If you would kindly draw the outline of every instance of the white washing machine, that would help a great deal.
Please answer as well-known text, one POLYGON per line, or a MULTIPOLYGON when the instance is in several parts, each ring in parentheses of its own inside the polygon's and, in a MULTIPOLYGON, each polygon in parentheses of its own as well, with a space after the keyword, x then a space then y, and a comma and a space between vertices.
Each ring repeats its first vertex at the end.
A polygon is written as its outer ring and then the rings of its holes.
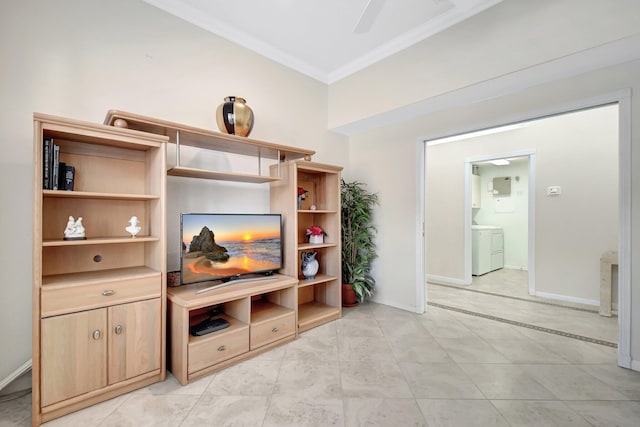
POLYGON ((497 226, 483 225, 472 225, 472 275, 480 275, 503 268, 504 264, 504 234, 502 228, 497 226))

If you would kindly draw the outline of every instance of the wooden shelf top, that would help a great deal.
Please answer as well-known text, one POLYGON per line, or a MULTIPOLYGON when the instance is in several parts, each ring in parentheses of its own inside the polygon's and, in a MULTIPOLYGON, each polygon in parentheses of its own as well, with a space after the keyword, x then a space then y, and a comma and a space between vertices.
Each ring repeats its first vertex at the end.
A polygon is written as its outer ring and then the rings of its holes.
POLYGON ((159 241, 159 237, 151 236, 137 236, 134 238, 130 237, 106 237, 88 238, 85 240, 45 240, 42 244, 43 247, 63 246, 76 246, 93 245, 116 244, 131 244, 138 243, 159 241))
POLYGON ((335 243, 326 242, 321 244, 300 243, 298 246, 298 250, 307 250, 326 247, 334 247, 338 245, 335 243))
POLYGON ((79 284, 88 285, 95 283, 100 283, 112 281, 116 281, 137 279, 147 277, 155 277, 160 275, 160 272, 148 267, 141 266, 137 267, 122 268, 96 271, 63 274, 43 276, 42 283, 45 286, 75 286, 79 284))
POLYGON ((252 302, 251 311, 251 324, 255 326, 265 322, 271 321, 275 318, 289 315, 296 312, 295 310, 272 303, 264 301, 252 302))
POLYGON ((167 175, 194 178, 200 178, 227 181, 253 183, 264 183, 280 181, 283 179, 282 178, 276 177, 238 173, 213 171, 179 166, 175 166, 167 171, 167 175))
POLYGON ((259 280, 228 284, 228 285, 202 293, 197 294, 196 291, 211 286, 218 282, 206 282, 195 284, 167 288, 168 299, 172 302, 180 306, 190 309, 204 307, 249 296, 261 294, 297 285, 298 280, 291 277, 276 274, 265 280, 259 280))
POLYGON ((321 209, 317 209, 313 210, 309 209, 301 209, 297 211, 297 212, 301 214, 332 214, 337 213, 337 210, 321 209))
POLYGON ((95 192, 77 191, 50 190, 43 190, 43 197, 60 198, 70 198, 93 199, 122 200, 135 200, 142 201, 159 199, 160 197, 155 195, 139 194, 108 193, 95 192))
POLYGON ((310 279, 300 278, 299 281, 298 286, 301 287, 310 286, 331 281, 337 279, 337 277, 325 274, 317 274, 314 279, 310 279))
POLYGON ((340 315, 340 307, 334 307, 315 301, 314 302, 306 303, 299 306, 298 311, 298 323, 300 329, 305 329, 312 325, 320 322, 340 315))
POLYGON ((56 116, 39 113, 34 113, 34 120, 39 123, 45 136, 53 137, 54 139, 67 140, 114 147, 144 151, 154 148, 162 148, 168 140, 167 136, 137 132, 129 129, 125 129, 56 116))
POLYGON ((181 145, 264 158, 283 160, 294 160, 301 159, 310 160, 316 151, 277 144, 239 136, 226 134, 159 119, 117 110, 109 110, 103 124, 113 126, 116 119, 121 119, 126 121, 129 129, 160 135, 169 136, 170 142, 175 143, 178 138, 181 145))

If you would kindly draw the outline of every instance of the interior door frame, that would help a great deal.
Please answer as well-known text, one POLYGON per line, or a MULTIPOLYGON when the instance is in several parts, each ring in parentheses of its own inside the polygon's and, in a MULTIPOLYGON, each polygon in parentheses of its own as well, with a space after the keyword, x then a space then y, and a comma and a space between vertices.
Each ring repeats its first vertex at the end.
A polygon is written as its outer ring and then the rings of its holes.
POLYGON ((428 297, 426 290, 427 267, 426 256, 426 236, 425 219, 428 196, 426 192, 427 160, 427 143, 431 141, 470 132, 532 120, 610 104, 618 104, 619 130, 618 168, 619 192, 619 234, 618 251, 619 255, 618 274, 618 318, 619 328, 618 351, 618 366, 640 371, 640 360, 634 361, 631 357, 631 316, 632 312, 631 299, 631 184, 632 180, 631 141, 631 131, 632 117, 631 102, 632 90, 628 88, 588 98, 575 100, 564 104, 552 104, 539 110, 520 113, 509 117, 501 116, 482 126, 478 126, 474 129, 460 129, 459 131, 428 138, 421 138, 418 151, 423 162, 416 177, 418 187, 425 190, 416 194, 417 200, 416 241, 422 266, 417 266, 416 294, 417 298, 416 307, 421 311, 427 308, 425 302, 428 297))
POLYGON ((528 291, 530 295, 535 295, 535 159, 536 155, 535 150, 531 149, 470 158, 465 159, 464 174, 465 172, 465 215, 464 220, 465 224, 464 243, 464 281, 470 285, 472 282, 472 209, 471 205, 472 201, 472 163, 517 157, 528 157, 528 184, 527 207, 528 213, 527 224, 528 246, 527 244, 528 258, 528 291))

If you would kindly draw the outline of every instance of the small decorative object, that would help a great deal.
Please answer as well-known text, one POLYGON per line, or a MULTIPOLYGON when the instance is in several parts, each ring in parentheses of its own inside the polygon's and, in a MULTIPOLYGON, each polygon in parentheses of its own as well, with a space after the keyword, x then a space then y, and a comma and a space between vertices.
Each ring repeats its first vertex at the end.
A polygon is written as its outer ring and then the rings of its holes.
POLYGON ((309 238, 309 242, 312 244, 321 244, 323 243, 323 239, 326 234, 326 233, 320 226, 314 225, 313 225, 306 230, 306 234, 309 238))
POLYGON ((299 211, 302 207, 302 201, 306 199, 306 195, 308 192, 308 191, 301 187, 297 187, 298 199, 298 209, 299 211))
POLYGON ((246 104, 246 100, 242 98, 233 96, 224 98, 224 102, 217 107, 216 114, 216 118, 217 124, 220 130, 225 133, 242 136, 248 136, 252 129, 254 116, 251 108, 246 104))
POLYGON ((138 233, 140 232, 141 228, 141 226, 139 226, 140 222, 136 216, 132 216, 129 221, 129 226, 125 227, 125 230, 131 234, 132 238, 135 238, 138 233))
POLYGON ((67 225, 64 231, 64 236, 65 234, 64 240, 86 240, 85 232, 85 228, 82 224, 82 217, 80 217, 75 221, 73 216, 69 216, 67 225))
POLYGON ((316 257, 318 252, 301 252, 301 268, 303 275, 306 280, 314 279, 319 269, 319 263, 316 257))
POLYGON ((310 206, 310 210, 316 210, 317 208, 315 204, 310 206))
POLYGON ((128 124, 126 120, 119 118, 114 120, 113 125, 115 127, 124 128, 128 128, 128 124))

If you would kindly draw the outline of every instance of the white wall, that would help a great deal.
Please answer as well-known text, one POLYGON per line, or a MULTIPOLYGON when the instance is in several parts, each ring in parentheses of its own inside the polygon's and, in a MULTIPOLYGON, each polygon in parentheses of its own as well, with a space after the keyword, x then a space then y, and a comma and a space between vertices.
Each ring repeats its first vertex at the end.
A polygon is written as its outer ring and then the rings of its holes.
POLYGON ((527 270, 528 266, 528 199, 529 193, 528 189, 529 181, 528 176, 529 158, 525 157, 504 166, 498 166, 486 163, 478 165, 481 184, 481 208, 472 209, 472 219, 478 224, 499 226, 503 228, 504 236, 504 268, 527 270), (507 197, 498 197, 488 190, 488 184, 493 182, 493 177, 510 177, 511 185, 511 194, 507 197), (504 204, 509 203, 509 210, 496 208, 497 199, 504 204))
MULTIPOLYGON (((0 340, 8 350, 0 352, 0 381, 31 358, 31 253, 33 111, 102 123, 108 109, 119 109, 215 130, 215 109, 226 95, 244 96, 256 114, 252 138, 317 150, 314 160, 344 166, 348 160, 346 138, 327 131, 327 86, 182 21, 140 1, 65 0, 56 2, 25 0, 4 2, 0 16, 0 56, 2 60, 2 77, 0 81, 0 148, 0 188, 3 204, 0 220, 0 232, 5 242, 0 253, 0 269, 2 273, 0 307, 0 340)), ((269 209, 267 185, 251 186, 169 178, 168 219, 169 248, 177 241, 177 213, 181 211, 238 211, 261 212, 269 209)), ((170 257, 169 264, 175 266, 174 257, 170 257)))

